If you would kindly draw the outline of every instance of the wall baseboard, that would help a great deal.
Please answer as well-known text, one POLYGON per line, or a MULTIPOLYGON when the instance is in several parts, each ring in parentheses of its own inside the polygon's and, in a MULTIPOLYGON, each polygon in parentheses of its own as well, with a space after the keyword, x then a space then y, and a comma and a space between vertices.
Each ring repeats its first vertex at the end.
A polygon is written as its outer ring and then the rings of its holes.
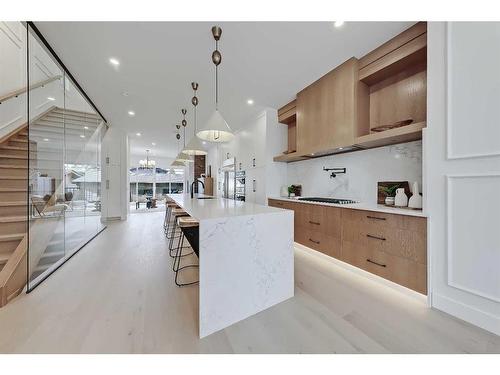
POLYGON ((434 292, 432 296, 432 307, 436 309, 458 318, 473 325, 474 325, 500 336, 500 317, 492 315, 479 309, 468 306, 458 301, 449 298, 434 292))
POLYGON ((118 217, 108 217, 107 216, 106 221, 121 221, 122 219, 122 217, 120 216, 116 216, 118 217))

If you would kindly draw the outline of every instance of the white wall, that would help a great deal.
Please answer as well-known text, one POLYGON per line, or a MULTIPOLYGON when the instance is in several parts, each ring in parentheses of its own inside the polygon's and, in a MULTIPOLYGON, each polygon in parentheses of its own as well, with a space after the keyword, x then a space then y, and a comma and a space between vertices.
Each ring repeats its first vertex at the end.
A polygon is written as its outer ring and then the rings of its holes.
MULTIPOLYGON (((20 22, 6 22, 0 21, 0 95, 4 95, 26 86, 26 30, 20 22)), ((21 124, 26 121, 26 95, 3 102, 0 106, 0 137, 7 134, 21 124)))
POLYGON ((302 184, 302 196, 317 196, 353 199, 370 204, 377 204, 377 181, 410 181, 410 187, 413 181, 417 181, 420 188, 422 184, 422 141, 417 141, 408 143, 360 151, 317 158, 288 164, 287 179, 288 185, 295 184, 302 184), (322 171, 323 167, 332 168, 336 167, 347 168, 347 174, 339 174, 334 178, 329 177, 331 172, 322 171))
MULTIPOLYGON (((53 106, 87 112, 94 113, 94 111, 77 89, 69 80, 64 78, 64 73, 34 37, 30 35, 29 39, 29 84, 32 85, 56 76, 62 76, 62 78, 30 91, 30 120, 53 106), (49 96, 56 100, 48 100, 49 96)), ((0 95, 4 95, 27 86, 27 72, 26 67, 27 55, 26 28, 19 22, 6 22, 0 21, 0 95)), ((24 93, 15 98, 11 98, 0 105, 0 137, 12 131, 27 121, 26 94, 24 93)))
POLYGON ((430 298, 432 306, 500 335, 500 201, 498 193, 500 189, 500 127, 498 123, 498 104, 500 100, 500 79, 497 71, 500 61, 500 23, 455 23, 429 22, 428 27, 428 70, 427 127, 424 139, 424 168, 428 194, 424 194, 428 215, 428 249, 430 264, 430 298))
MULTIPOLYGON (((214 188, 216 192, 219 185, 218 176, 218 171, 228 154, 230 158, 236 158, 237 170, 244 170, 246 174, 246 201, 266 205, 267 197, 278 194, 281 185, 286 183, 286 165, 282 163, 274 163, 272 157, 279 154, 286 148, 286 127, 277 123, 277 114, 275 110, 267 109, 255 117, 249 120, 235 135, 234 139, 230 142, 212 146, 207 156, 207 166, 212 165, 212 176, 214 180, 214 188), (253 188, 255 184, 255 192, 253 188)), ((217 195, 222 195, 219 190, 217 195)))

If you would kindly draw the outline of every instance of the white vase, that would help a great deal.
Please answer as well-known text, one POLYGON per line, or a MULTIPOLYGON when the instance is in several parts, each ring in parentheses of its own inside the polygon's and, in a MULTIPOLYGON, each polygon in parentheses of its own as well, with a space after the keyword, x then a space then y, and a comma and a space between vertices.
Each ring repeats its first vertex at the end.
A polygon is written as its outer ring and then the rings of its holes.
POLYGON ((406 194, 405 193, 405 189, 403 188, 398 188, 396 191, 395 201, 394 205, 398 207, 406 207, 408 204, 408 198, 406 194))
POLYGON ((419 193, 418 185, 417 181, 413 183, 412 195, 409 200, 408 205, 408 207, 416 209, 422 209, 422 198, 419 193))

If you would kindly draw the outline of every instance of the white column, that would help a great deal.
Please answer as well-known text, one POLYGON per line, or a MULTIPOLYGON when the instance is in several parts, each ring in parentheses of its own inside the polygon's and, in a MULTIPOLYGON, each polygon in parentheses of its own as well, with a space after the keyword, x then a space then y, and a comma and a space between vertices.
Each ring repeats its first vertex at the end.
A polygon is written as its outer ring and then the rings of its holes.
POLYGON ((102 164, 104 167, 102 171, 101 181, 102 185, 102 214, 105 219, 126 219, 128 213, 129 189, 129 169, 128 155, 129 151, 127 134, 121 130, 110 126, 104 137, 102 147, 102 164))

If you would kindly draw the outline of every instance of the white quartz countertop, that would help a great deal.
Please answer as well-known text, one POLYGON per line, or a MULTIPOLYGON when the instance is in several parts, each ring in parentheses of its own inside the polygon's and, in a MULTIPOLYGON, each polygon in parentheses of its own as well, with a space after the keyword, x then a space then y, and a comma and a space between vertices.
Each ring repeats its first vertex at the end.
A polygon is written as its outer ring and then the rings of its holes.
POLYGON ((172 199, 190 215, 198 220, 242 216, 262 214, 283 212, 280 209, 253 203, 233 200, 224 198, 202 199, 196 199, 202 197, 209 197, 202 194, 195 194, 193 199, 191 199, 190 194, 167 194, 172 199))
POLYGON ((419 217, 427 217, 422 210, 417 210, 394 207, 385 206, 380 204, 372 205, 365 203, 342 204, 338 204, 318 202, 307 201, 301 200, 300 201, 296 198, 278 197, 268 197, 271 199, 309 204, 338 207, 342 208, 364 210, 369 211, 380 212, 403 215, 419 217))

